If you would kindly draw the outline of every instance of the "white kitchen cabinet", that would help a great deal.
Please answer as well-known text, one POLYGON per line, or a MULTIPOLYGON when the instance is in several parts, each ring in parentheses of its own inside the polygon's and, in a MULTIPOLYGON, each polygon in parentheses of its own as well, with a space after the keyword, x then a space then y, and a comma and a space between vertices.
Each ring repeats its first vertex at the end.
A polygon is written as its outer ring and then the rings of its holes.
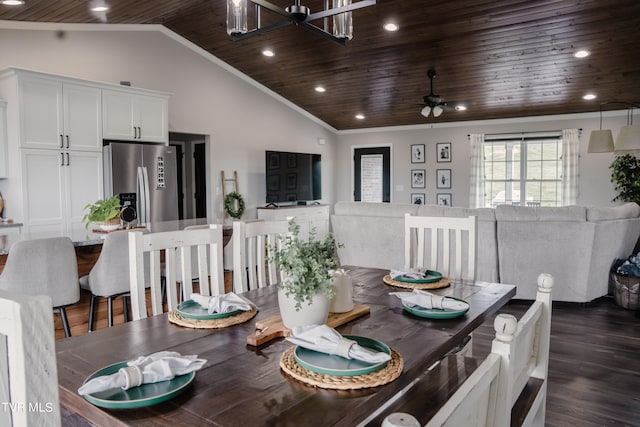
POLYGON ((21 148, 32 148, 86 150, 100 151, 102 147, 102 129, 101 122, 102 116, 101 89, 85 85, 75 84, 52 78, 35 76, 30 74, 18 74, 18 81, 21 135, 20 144, 21 148))
POLYGON ((310 231, 315 228, 316 236, 317 239, 324 239, 329 231, 329 219, 330 213, 328 205, 309 205, 303 206, 296 205, 292 206, 284 206, 276 208, 257 208, 258 219, 265 220, 285 220, 290 217, 294 217, 296 221, 300 226, 300 238, 306 239, 309 235, 310 231))
POLYGON ((102 153, 87 151, 58 151, 43 149, 21 149, 23 179, 24 201, 24 222, 28 233, 36 233, 40 236, 53 236, 68 235, 73 229, 81 228, 85 205, 103 197, 102 153))
POLYGON ((132 90, 103 90, 103 138, 109 140, 119 140, 153 142, 168 144, 168 95, 152 95, 139 93, 132 90))
POLYGON ((6 108, 7 104, 6 101, 0 100, 0 178, 7 178, 7 128, 6 130, 7 123, 6 108))

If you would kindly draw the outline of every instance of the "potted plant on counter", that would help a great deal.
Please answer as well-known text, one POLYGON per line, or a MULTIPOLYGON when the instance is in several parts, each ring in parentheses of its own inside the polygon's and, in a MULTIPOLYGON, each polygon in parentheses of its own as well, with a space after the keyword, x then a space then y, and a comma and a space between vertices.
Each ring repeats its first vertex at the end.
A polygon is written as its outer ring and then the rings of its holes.
POLYGON ((120 215, 122 209, 118 195, 115 195, 111 197, 103 200, 99 200, 93 203, 87 204, 84 209, 86 212, 82 219, 87 229, 91 223, 97 224, 102 230, 109 231, 114 230, 120 227, 120 215))
POLYGON ((338 262, 336 254, 336 242, 331 232, 322 240, 316 240, 315 229, 311 231, 308 240, 299 238, 300 227, 293 218, 289 222, 289 234, 284 237, 281 247, 272 247, 271 260, 275 263, 281 274, 282 279, 278 285, 278 299, 283 325, 289 328, 310 324, 321 324, 326 323, 330 301, 334 294, 332 286, 332 272, 338 268, 338 262))

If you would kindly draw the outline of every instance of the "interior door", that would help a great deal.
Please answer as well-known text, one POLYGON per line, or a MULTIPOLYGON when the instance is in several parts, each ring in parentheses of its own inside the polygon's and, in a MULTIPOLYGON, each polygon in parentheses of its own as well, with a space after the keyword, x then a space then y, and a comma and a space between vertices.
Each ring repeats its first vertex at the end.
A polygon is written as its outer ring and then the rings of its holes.
POLYGON ((206 209, 207 200, 206 187, 206 168, 205 145, 204 143, 194 144, 194 171, 195 179, 194 177, 195 186, 194 190, 195 206, 195 218, 206 218, 207 214, 206 209))
POLYGON ((390 202, 390 164, 390 147, 368 147, 354 149, 354 201, 377 202, 390 202))

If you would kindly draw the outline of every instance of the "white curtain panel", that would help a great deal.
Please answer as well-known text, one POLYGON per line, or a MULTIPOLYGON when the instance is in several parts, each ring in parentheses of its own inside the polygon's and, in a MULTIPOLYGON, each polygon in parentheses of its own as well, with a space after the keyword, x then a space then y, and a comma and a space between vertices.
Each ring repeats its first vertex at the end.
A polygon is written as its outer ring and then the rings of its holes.
POLYGON ((485 190, 484 159, 484 134, 470 134, 469 138, 470 138, 471 157, 470 162, 470 195, 469 208, 479 208, 485 206, 485 190))
POLYGON ((562 206, 576 205, 579 191, 578 187, 579 175, 579 133, 578 129, 564 129, 562 132, 562 164, 563 168, 562 185, 562 206))

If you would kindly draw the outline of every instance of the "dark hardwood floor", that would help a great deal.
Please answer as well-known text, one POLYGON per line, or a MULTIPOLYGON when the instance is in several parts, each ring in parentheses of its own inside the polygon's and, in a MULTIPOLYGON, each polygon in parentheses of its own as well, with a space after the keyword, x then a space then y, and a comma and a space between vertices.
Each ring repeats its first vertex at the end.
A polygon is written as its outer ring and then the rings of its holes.
MULTIPOLYGON (((585 427, 640 426, 640 318, 636 317, 634 312, 615 305, 612 298, 604 297, 588 304, 553 303, 546 422, 546 426, 560 427, 575 426, 585 427)), ((474 357, 484 357, 490 350, 491 341, 494 336, 492 320, 484 323, 474 335, 474 357)), ((524 301, 513 301, 500 311, 510 313, 519 318, 531 303, 524 301)))
MULTIPOLYGON (((612 298, 604 297, 588 304, 553 303, 546 426, 555 427, 581 426, 586 427, 640 426, 640 318, 636 317, 634 312, 615 305, 612 298)), ((481 326, 474 335, 474 357, 484 357, 490 350, 491 341, 494 337, 493 318, 481 326)), ((86 333, 88 298, 83 299, 70 318, 74 335, 86 333)), ((519 318, 532 302, 522 301, 512 301, 500 311, 510 313, 519 318)), ((86 425, 83 420, 68 413, 63 413, 63 426, 79 426, 86 425)), ((100 306, 98 328, 106 327, 106 307, 100 306)), ((121 309, 116 308, 118 315, 116 323, 122 323, 121 309)), ((64 336, 58 324, 57 336, 64 336)), ((225 281, 230 288, 230 277, 225 277, 225 281)))

